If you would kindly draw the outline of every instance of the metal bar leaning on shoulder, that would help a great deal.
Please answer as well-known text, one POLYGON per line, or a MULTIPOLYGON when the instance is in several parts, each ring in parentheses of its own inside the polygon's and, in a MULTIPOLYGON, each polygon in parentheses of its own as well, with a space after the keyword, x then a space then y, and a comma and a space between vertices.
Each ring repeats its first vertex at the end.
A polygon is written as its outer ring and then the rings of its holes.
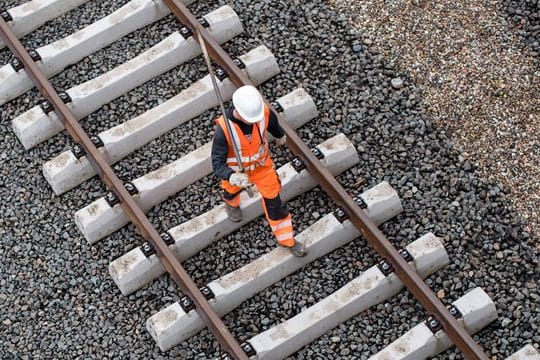
MULTIPOLYGON (((226 124, 227 130, 232 143, 233 149, 239 167, 242 174, 245 170, 242 162, 242 158, 237 144, 232 133, 231 125, 227 117, 220 90, 217 84, 214 73, 209 54, 207 50, 205 41, 200 31, 197 31, 197 35, 199 43, 201 47, 202 53, 209 71, 209 73, 213 86, 215 92, 219 103, 221 112, 226 124)), ((249 197, 253 197, 254 195, 252 190, 249 186, 245 188, 249 197)))

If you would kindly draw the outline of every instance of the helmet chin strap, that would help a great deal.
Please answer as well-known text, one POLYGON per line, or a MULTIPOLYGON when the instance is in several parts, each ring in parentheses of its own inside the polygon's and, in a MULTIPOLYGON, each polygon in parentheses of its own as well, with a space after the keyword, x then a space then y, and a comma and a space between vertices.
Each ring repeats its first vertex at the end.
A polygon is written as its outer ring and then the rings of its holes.
POLYGON ((250 125, 252 125, 252 123, 248 122, 240 115, 236 109, 233 110, 233 116, 234 114, 235 118, 240 120, 244 123, 250 125))
POLYGON ((236 109, 234 109, 233 112, 234 117, 239 120, 248 125, 253 125, 258 123, 260 122, 254 122, 256 123, 249 122, 244 119, 236 109))

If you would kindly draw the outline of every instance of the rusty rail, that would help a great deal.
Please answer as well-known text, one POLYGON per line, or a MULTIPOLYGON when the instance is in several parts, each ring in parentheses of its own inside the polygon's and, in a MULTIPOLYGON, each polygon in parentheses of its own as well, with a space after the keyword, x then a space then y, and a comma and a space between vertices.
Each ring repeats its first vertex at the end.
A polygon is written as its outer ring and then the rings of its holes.
POLYGON ((245 353, 208 302, 201 292, 153 226, 144 213, 126 189, 111 167, 103 158, 101 154, 69 109, 60 98, 58 94, 22 45, 5 20, 0 17, 0 36, 13 53, 24 65, 25 71, 35 84, 43 96, 49 100, 63 124, 76 143, 84 149, 90 162, 108 188, 115 192, 119 199, 122 207, 130 219, 137 227, 144 238, 151 243, 165 268, 171 275, 183 293, 191 297, 202 320, 211 331, 225 350, 230 352, 237 359, 248 359, 245 353))
MULTIPOLYGON (((287 144, 293 154, 302 159, 310 173, 337 204, 347 212, 350 220, 366 238, 376 251, 392 265, 396 274, 427 311, 431 313, 442 325, 446 333, 468 359, 488 360, 487 356, 466 330, 450 313, 431 290, 378 228, 361 209, 333 176, 320 162, 284 119, 278 114, 279 121, 287 136, 287 144)), ((221 47, 201 25, 180 0, 164 0, 164 2, 182 23, 191 29, 194 33, 200 31, 208 47, 209 53, 213 60, 228 73, 229 78, 236 86, 253 85, 252 81, 244 74, 221 47)))

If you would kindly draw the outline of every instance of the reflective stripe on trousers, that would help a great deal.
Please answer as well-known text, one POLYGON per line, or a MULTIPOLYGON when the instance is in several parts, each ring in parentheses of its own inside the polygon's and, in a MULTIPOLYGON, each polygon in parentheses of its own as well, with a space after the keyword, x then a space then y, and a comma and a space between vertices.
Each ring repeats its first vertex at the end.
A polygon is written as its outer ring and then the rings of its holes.
MULTIPOLYGON (((258 189, 263 198, 261 199, 266 218, 270 225, 274 235, 281 246, 290 247, 294 246, 294 233, 291 216, 288 211, 286 205, 281 200, 279 196, 281 185, 273 164, 270 158, 268 158, 268 165, 258 167, 252 172, 248 172, 249 179, 258 189)), ((243 189, 236 186, 232 186, 228 181, 222 180, 221 185, 224 192, 223 198, 227 204, 236 207, 240 205, 240 193, 243 189)))
POLYGON ((272 220, 268 218, 267 219, 269 222, 272 229, 274 235, 277 241, 281 246, 290 247, 294 246, 295 241, 294 238, 294 231, 293 229, 291 216, 289 213, 285 218, 278 220, 272 220))

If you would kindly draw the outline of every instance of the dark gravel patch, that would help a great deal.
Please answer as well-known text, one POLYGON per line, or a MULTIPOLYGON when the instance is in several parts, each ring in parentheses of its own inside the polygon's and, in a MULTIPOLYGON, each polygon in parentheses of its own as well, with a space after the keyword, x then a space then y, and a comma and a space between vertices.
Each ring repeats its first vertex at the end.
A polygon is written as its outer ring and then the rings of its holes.
MULTIPOLYGON (((380 56, 370 51, 342 15, 330 9, 324 1, 265 3, 239 0, 232 3, 244 22, 246 33, 226 47, 237 56, 263 42, 273 50, 283 72, 261 88, 269 99, 281 96, 298 86, 304 86, 315 99, 321 116, 298 132, 311 147, 342 131, 355 143, 362 163, 338 178, 353 196, 381 181, 387 180, 399 191, 406 211, 381 228, 393 243, 402 247, 430 230, 444 239, 452 264, 426 281, 436 291, 444 289, 448 303, 475 286, 482 286, 496 302, 500 318, 476 338, 489 354, 503 359, 529 341, 538 342, 539 286, 537 238, 526 232, 505 200, 506 190, 476 177, 474 165, 461 157, 441 129, 432 124, 422 105, 422 95, 405 73, 398 73, 380 56)), ((209 359, 217 357, 218 344, 206 330, 167 353, 161 353, 143 326, 147 317, 179 298, 178 290, 168 276, 127 297, 122 296, 108 275, 108 263, 142 241, 131 224, 91 248, 81 236, 72 221, 74 212, 103 194, 104 188, 96 178, 60 197, 54 195, 41 174, 41 164, 73 144, 64 133, 29 151, 24 151, 9 128, 10 119, 40 101, 33 91, 1 107, 0 179, 0 250, 5 260, 0 268, 0 306, 7 310, 0 314, 0 357, 5 358, 45 358, 64 357, 107 358, 170 358, 209 359)), ((242 341, 292 316, 338 289, 379 259, 360 238, 253 297, 224 318, 234 335, 242 341)), ((408 292, 403 293, 330 331, 290 358, 366 359, 426 316, 408 292)), ((273 248, 269 228, 261 218, 210 247, 184 264, 191 276, 201 285, 229 272, 273 248)), ((179 91, 189 75, 199 78, 205 70, 200 60, 177 68, 138 88, 82 121, 90 131, 99 131, 138 114, 179 91)), ((213 113, 207 113, 150 143, 116 166, 123 178, 135 177, 178 158, 193 148, 193 136, 202 142, 210 140, 213 113)), ((57 76, 53 81, 60 87, 71 85, 74 78, 93 77, 127 59, 126 48, 136 55, 173 31, 175 21, 171 16, 115 43, 57 76)), ((219 204, 217 183, 211 175, 151 210, 148 217, 163 231, 219 204)), ((289 202, 298 230, 303 229, 334 207, 321 190, 317 189, 289 202)), ((62 31, 69 33, 82 15, 74 11, 63 19, 62 31)), ((216 1, 190 7, 199 16, 217 7, 216 1)), ((99 2, 85 4, 86 18, 104 9, 99 2)), ((283 164, 292 156, 285 150, 276 150, 276 162, 283 164)), ((455 349, 437 358, 461 359, 455 349)), ((117 7, 124 2, 115 1, 106 6, 117 7)))
POLYGON ((529 55, 536 57, 538 61, 540 58, 540 2, 533 0, 504 0, 502 2, 508 17, 519 35, 525 40, 523 45, 529 49, 529 55))

